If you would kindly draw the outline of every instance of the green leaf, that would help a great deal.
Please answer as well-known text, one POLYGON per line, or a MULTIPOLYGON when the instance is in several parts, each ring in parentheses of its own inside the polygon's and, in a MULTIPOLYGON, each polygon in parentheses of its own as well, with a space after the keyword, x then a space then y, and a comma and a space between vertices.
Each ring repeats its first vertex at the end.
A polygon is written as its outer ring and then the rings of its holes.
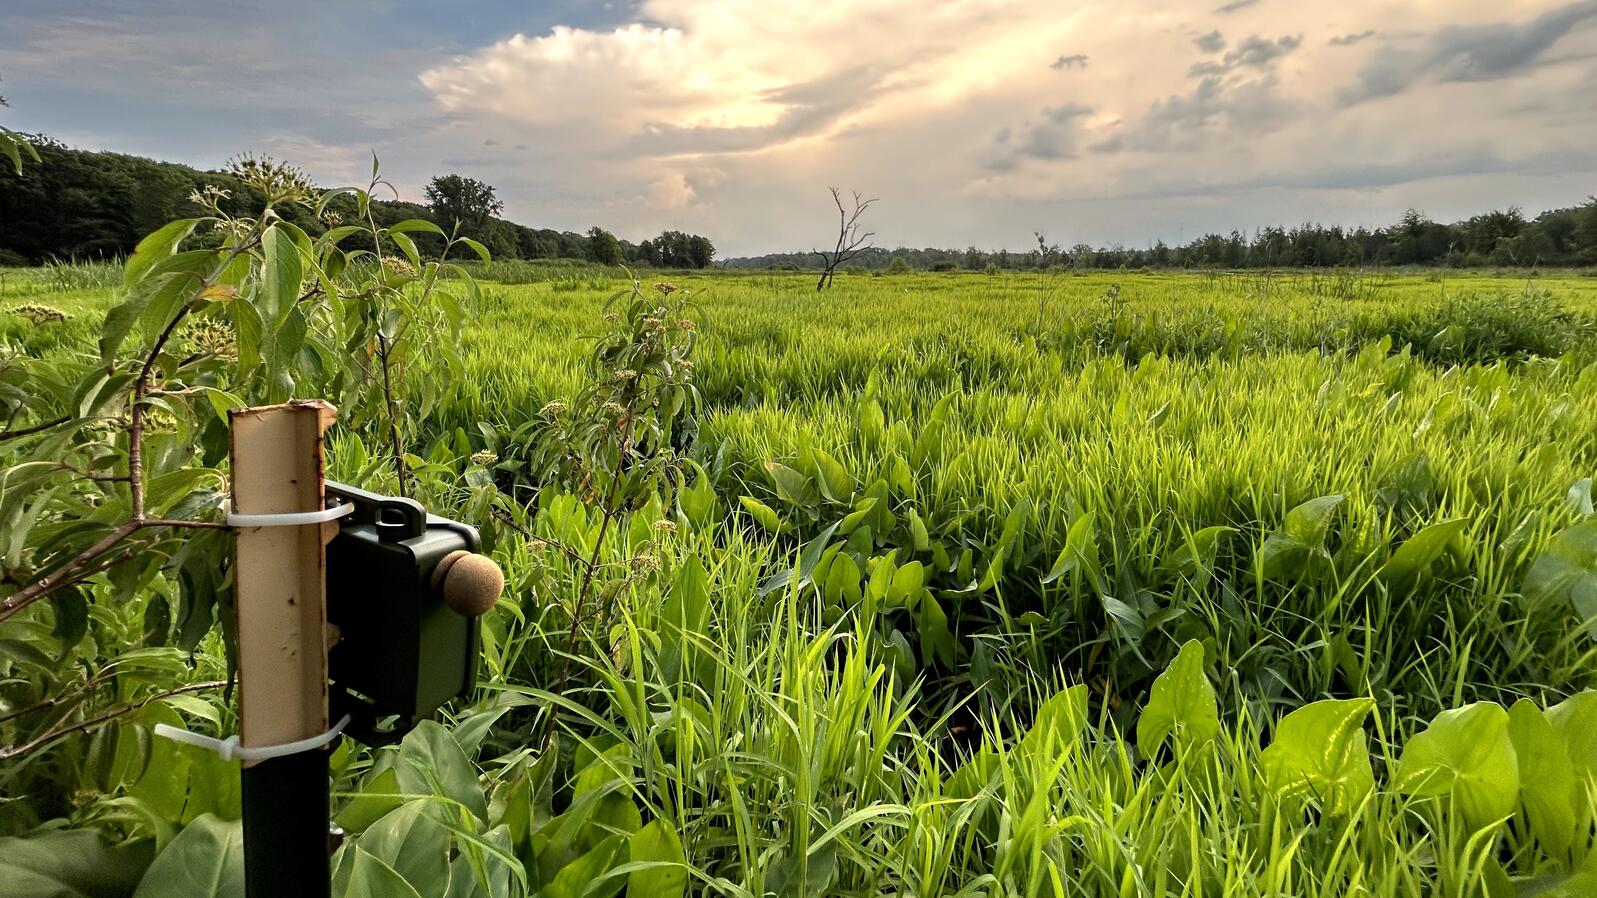
POLYGON ((1205 583, 1212 574, 1221 536, 1236 532, 1235 528, 1223 525, 1212 525, 1189 534, 1180 547, 1165 560, 1164 567, 1183 577, 1205 583))
POLYGON ((156 265, 171 256, 182 241, 192 234, 200 218, 175 220, 163 226, 140 241, 124 267, 124 286, 130 286, 141 279, 156 265))
POLYGON ((678 834, 668 821, 658 818, 632 834, 629 841, 631 863, 657 863, 663 866, 635 869, 628 875, 627 896, 648 896, 652 898, 679 898, 685 893, 688 874, 686 868, 687 860, 678 834))
POLYGON ((1281 528, 1271 533, 1260 548, 1255 562, 1259 571, 1267 579, 1288 579, 1299 575, 1312 554, 1324 554, 1325 540, 1336 509, 1345 499, 1340 495, 1330 495, 1312 499, 1297 506, 1288 513, 1281 528))
POLYGON ((133 898, 166 898, 180 895, 187 898, 244 898, 244 872, 242 824, 236 821, 225 821, 207 813, 188 824, 157 857, 141 881, 133 898))
POLYGON ((1584 777, 1597 779, 1597 691, 1586 690, 1570 697, 1546 710, 1546 716, 1549 722, 1565 741, 1566 749, 1577 771, 1584 777))
POLYGON ((862 440, 866 445, 875 445, 880 441, 885 428, 885 418, 881 407, 874 401, 866 399, 858 405, 856 416, 859 433, 862 440))
POLYGON ((817 480, 822 493, 828 500, 836 502, 846 502, 851 496, 856 485, 854 480, 840 462, 823 450, 812 450, 818 474, 817 480))
POLYGON ((1480 702, 1439 713, 1425 730, 1411 738, 1403 749, 1393 785, 1401 792, 1418 796, 1451 795, 1456 809, 1474 831, 1512 814, 1520 789, 1520 773, 1513 744, 1508 733, 1508 714, 1496 703, 1480 702))
POLYGON ((1087 709, 1088 690, 1084 683, 1062 689, 1043 703, 1038 710, 1031 728, 1017 745, 1017 752, 1032 759, 1052 761, 1066 751, 1079 745, 1088 724, 1087 709))
POLYGON ((388 767, 369 777, 359 792, 337 815, 335 820, 347 833, 358 834, 388 813, 402 804, 402 799, 393 796, 402 794, 396 767, 388 767))
POLYGON ((863 596, 861 584, 861 572, 855 559, 850 555, 839 553, 832 561, 827 570, 826 582, 823 592, 828 601, 846 608, 859 602, 863 596))
POLYGON ((1067 532, 1066 543, 1048 574, 1041 581, 1045 586, 1070 573, 1086 573, 1095 576, 1099 560, 1096 538, 1095 514, 1089 511, 1081 515, 1072 523, 1067 532))
POLYGON ((622 835, 614 835, 602 840, 592 849, 561 868, 539 894, 540 898, 586 898, 589 890, 604 874, 614 866, 617 855, 626 843, 622 835))
POLYGON ((473 239, 465 237, 458 237, 457 242, 465 245, 473 250, 483 262, 491 261, 491 254, 487 248, 481 243, 473 239))
POLYGON ((88 619, 88 601, 83 592, 75 587, 56 591, 50 597, 55 619, 51 635, 61 641, 61 656, 63 660, 87 633, 88 619))
POLYGON ((919 594, 925 584, 925 567, 920 561, 911 561, 897 568, 886 591, 886 605, 904 605, 913 597, 919 594))
POLYGON ((948 624, 947 618, 939 602, 932 595, 924 595, 915 610, 920 637, 922 658, 928 665, 933 657, 950 667, 954 662, 957 650, 957 644, 948 624))
POLYGON ((756 499, 743 495, 740 500, 745 509, 749 511, 759 525, 768 532, 774 534, 779 534, 785 529, 779 517, 773 509, 756 499))
POLYGON ((254 300, 269 334, 274 333, 282 324, 295 304, 303 275, 303 266, 299 251, 292 236, 279 225, 267 229, 262 237, 261 250, 263 257, 260 283, 254 300))
POLYGON ((1534 562, 1524 578, 1522 593, 1533 603, 1548 602, 1569 602, 1586 626, 1586 631, 1593 639, 1597 639, 1597 517, 1577 524, 1556 534, 1545 551, 1534 562))
POLYGON ((1137 747, 1145 757, 1151 758, 1168 735, 1174 734, 1177 745, 1184 751, 1206 744, 1218 735, 1220 728, 1216 695, 1204 672, 1204 650, 1200 641, 1192 640, 1184 644, 1168 668, 1155 679, 1148 703, 1137 722, 1137 747))
POLYGON ((477 780, 477 774, 459 745, 439 723, 428 720, 422 722, 403 739, 397 766, 401 789, 407 794, 435 794, 453 799, 472 811, 480 820, 487 822, 487 809, 483 791, 477 780))
POLYGON ((390 226, 386 229, 390 234, 416 232, 424 232, 436 234, 440 236, 447 236, 446 232, 439 226, 433 222, 425 219, 418 219, 414 218, 404 220, 390 226))
POLYGON ((1276 726, 1273 743, 1260 754, 1260 766, 1267 782, 1278 795, 1313 797, 1328 814, 1352 813, 1374 788, 1374 780, 1363 722, 1374 707, 1373 699, 1318 700, 1290 713, 1276 726))
POLYGON ((915 551, 919 552, 928 550, 930 546, 929 534, 926 526, 914 507, 906 510, 906 518, 909 528, 912 546, 915 551))
POLYGON ((1573 842, 1577 822, 1575 800, 1578 781, 1565 742, 1540 709, 1528 699, 1520 699, 1509 709, 1508 733, 1514 748, 1520 773, 1520 799, 1532 833, 1553 858, 1566 858, 1573 842))
POLYGON ((818 493, 809 478, 799 472, 774 461, 766 461, 765 467, 772 480, 775 489, 779 497, 790 504, 803 508, 812 508, 818 501, 818 493))
POLYGON ((1397 549, 1380 570, 1380 576, 1390 581, 1404 580, 1423 574, 1468 526, 1468 519, 1458 518, 1434 523, 1423 528, 1410 537, 1397 549))
POLYGON ((418 799, 405 804, 379 819, 359 837, 358 846, 396 872, 421 895, 442 895, 447 891, 449 883, 449 859, 451 844, 448 829, 427 814, 434 803, 427 799, 418 799))
POLYGON ((155 844, 150 840, 114 844, 97 831, 85 829, 45 831, 33 836, 0 838, 0 890, 9 898, 125 898, 132 893, 154 857, 155 844))
MULTIPOLYGON (((421 894, 413 887, 394 869, 357 844, 345 849, 352 853, 347 861, 349 868, 347 884, 343 893, 343 898, 422 898, 421 894)), ((431 893, 428 898, 444 893, 431 893)))

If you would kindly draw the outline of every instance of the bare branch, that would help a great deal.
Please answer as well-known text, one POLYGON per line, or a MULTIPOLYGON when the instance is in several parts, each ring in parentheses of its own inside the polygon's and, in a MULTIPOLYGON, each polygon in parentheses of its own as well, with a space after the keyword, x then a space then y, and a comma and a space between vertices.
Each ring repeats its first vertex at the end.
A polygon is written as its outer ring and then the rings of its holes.
POLYGON ((878 199, 865 197, 858 191, 852 191, 852 210, 845 205, 838 188, 832 186, 829 190, 839 215, 839 231, 833 250, 829 252, 817 250, 811 251, 822 258, 823 271, 817 285, 817 291, 829 286, 838 267, 872 248, 870 241, 876 233, 862 230, 861 219, 864 214, 878 199))

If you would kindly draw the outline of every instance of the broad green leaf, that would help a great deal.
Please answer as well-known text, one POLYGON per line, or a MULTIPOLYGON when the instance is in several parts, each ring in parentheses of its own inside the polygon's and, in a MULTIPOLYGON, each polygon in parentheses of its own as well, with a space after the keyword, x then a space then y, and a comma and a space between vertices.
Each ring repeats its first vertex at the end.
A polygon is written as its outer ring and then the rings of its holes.
POLYGON ((1474 831, 1512 813, 1520 791, 1520 774, 1514 747, 1508 733, 1508 713, 1495 703, 1479 702, 1439 713, 1425 730, 1412 737, 1402 750, 1394 781, 1395 788, 1407 794, 1422 796, 1451 795, 1456 809, 1474 831))
POLYGON ((775 489, 779 497, 790 504, 803 508, 811 508, 818 502, 819 496, 810 479, 801 473, 774 461, 766 461, 765 467, 772 480, 775 489))
POLYGON ((157 264, 174 254, 177 248, 194 230, 201 220, 196 218, 175 220, 163 226, 140 240, 124 267, 124 286, 132 286, 157 264))
POLYGON ((878 501, 875 497, 867 497, 861 499, 856 505, 855 510, 846 515, 838 524, 838 532, 843 535, 847 535, 853 532, 858 526, 869 518, 878 501))
POLYGON ((1070 573, 1094 573, 1098 565, 1098 552, 1096 540, 1095 513, 1087 512, 1078 517, 1067 530, 1066 544, 1049 572, 1042 580, 1042 584, 1049 584, 1070 573))
MULTIPOLYGON (((349 868, 346 887, 341 898, 423 898, 422 894, 408 882, 396 870, 356 844, 345 849, 351 853, 347 861, 349 868)), ((442 892, 428 894, 425 898, 434 898, 442 892)))
POLYGON ((948 620, 939 602, 932 595, 924 595, 916 609, 916 617, 920 637, 922 658, 928 665, 934 657, 946 665, 953 665, 957 650, 957 644, 948 624, 948 620))
POLYGON ((1590 517, 1597 513, 1594 509, 1593 496, 1593 478, 1587 477, 1576 482, 1568 491, 1566 495, 1566 502, 1571 510, 1582 517, 1590 517))
POLYGON ((1151 689, 1150 698, 1137 723, 1137 745, 1143 756, 1151 758, 1165 739, 1173 734, 1177 745, 1184 751, 1206 744, 1218 735, 1220 728, 1216 695, 1204 672, 1204 650, 1200 641, 1192 640, 1185 643, 1167 669, 1157 677, 1151 689))
POLYGON ((925 582, 925 567, 920 561, 911 561, 896 568, 892 576, 891 583, 886 592, 887 605, 903 605, 920 592, 925 582))
POLYGON ((779 534, 785 529, 779 517, 773 509, 756 499, 746 496, 741 496, 740 501, 744 508, 749 511, 759 525, 768 532, 774 534, 779 534))
POLYGON ((425 219, 407 219, 389 226, 385 229, 391 234, 399 233, 422 232, 432 233, 441 236, 447 236, 446 232, 439 226, 433 222, 425 219))
POLYGON ((626 844, 624 835, 613 835, 601 841, 589 851, 561 868, 539 894, 543 898, 584 898, 589 894, 589 890, 608 870, 617 865, 618 855, 626 844))
POLYGON ((154 857, 155 844, 150 840, 114 844, 98 831, 86 829, 45 831, 33 836, 0 838, 0 891, 9 898, 124 898, 132 894, 154 857))
POLYGON ((1299 574, 1312 554, 1324 554, 1326 537, 1336 509, 1345 499, 1340 495, 1330 495, 1309 500, 1292 509, 1287 515, 1281 528, 1271 533, 1259 549, 1256 564, 1261 575, 1269 579, 1289 579, 1299 574))
POLYGON ((1456 518, 1428 525, 1412 535, 1397 549, 1380 570, 1380 576, 1390 581, 1405 580, 1425 573, 1447 548, 1468 527, 1468 519, 1456 518))
POLYGON ((828 500, 836 502, 847 502, 855 489, 855 481, 839 461, 824 451, 816 449, 813 454, 818 474, 817 481, 822 493, 828 500))
POLYGON ((685 893, 687 881, 686 858, 679 836, 670 823, 662 819, 656 819, 633 833, 629 839, 630 863, 656 863, 662 866, 635 869, 628 875, 627 894, 631 896, 648 896, 652 898, 679 898, 685 893))
POLYGON ((1585 690, 1570 697, 1545 711, 1548 721, 1564 740, 1567 751, 1578 773, 1586 777, 1597 779, 1597 691, 1585 690))
POLYGON ((182 895, 186 898, 244 898, 243 836, 241 822, 228 822, 208 814, 190 822, 156 858, 141 881, 133 898, 165 898, 182 895))
POLYGON ((303 275, 303 267, 298 248, 292 236, 282 226, 274 226, 267 229, 262 237, 261 248, 262 257, 261 278, 255 297, 255 303, 265 324, 268 333, 275 333, 295 305, 303 275))
POLYGON ((929 550, 930 545, 929 534, 925 524, 915 509, 911 508, 905 512, 911 538, 912 548, 918 552, 929 550))
POLYGON ((1235 528, 1223 525, 1212 525, 1189 534, 1182 544, 1164 563, 1165 567, 1183 577, 1206 582, 1213 569, 1220 539, 1224 535, 1235 532, 1235 528))
POLYGON ((487 810, 483 791, 478 782, 476 772, 458 744, 440 724, 431 720, 422 722, 404 737, 396 766, 403 793, 422 795, 434 794, 453 799, 472 811, 480 820, 487 821, 487 810))
POLYGON ((1531 830, 1551 856, 1557 858, 1566 857, 1572 844, 1577 821, 1575 803, 1577 778, 1564 740, 1536 705, 1528 699, 1520 699, 1509 710, 1508 733, 1514 748, 1520 773, 1521 801, 1531 830))
POLYGON ((422 895, 442 895, 447 891, 449 880, 449 859, 451 842, 448 830, 428 813, 434 803, 427 799, 418 799, 405 804, 376 821, 359 837, 358 846, 391 868, 422 895))
POLYGON ((1030 729, 1017 745, 1017 752, 1041 760, 1052 760, 1066 750, 1078 746, 1088 724, 1087 709, 1088 690, 1086 684, 1079 684, 1061 690, 1047 700, 1038 710, 1030 729))
POLYGON ((402 799, 395 797, 402 794, 397 768, 388 767, 370 776, 360 790, 338 814, 335 819, 339 826, 349 833, 357 835, 379 819, 402 804, 402 799))
POLYGON ((833 559, 828 568, 823 593, 829 602, 846 608, 858 603, 862 599, 861 572, 853 556, 839 552, 833 559))
POLYGON ((457 237, 457 241, 473 250, 483 262, 487 262, 491 261, 491 254, 487 247, 475 239, 464 237, 457 237))
POLYGON ((1375 704, 1371 699, 1318 700, 1290 713, 1276 726, 1273 743, 1260 754, 1260 765, 1269 786, 1281 796, 1302 796, 1316 799, 1327 813, 1346 814, 1354 811, 1374 787, 1374 778, 1363 723, 1375 704))
POLYGON ((1597 517, 1577 524, 1556 534, 1546 549, 1535 561, 1527 573, 1521 590, 1530 602, 1569 602, 1580 619, 1587 624, 1586 631, 1593 639, 1597 639, 1597 517))
POLYGON ((856 415, 859 432, 863 442, 867 445, 874 445, 880 442, 883 433, 885 429, 885 418, 881 407, 874 401, 867 399, 859 404, 856 415))

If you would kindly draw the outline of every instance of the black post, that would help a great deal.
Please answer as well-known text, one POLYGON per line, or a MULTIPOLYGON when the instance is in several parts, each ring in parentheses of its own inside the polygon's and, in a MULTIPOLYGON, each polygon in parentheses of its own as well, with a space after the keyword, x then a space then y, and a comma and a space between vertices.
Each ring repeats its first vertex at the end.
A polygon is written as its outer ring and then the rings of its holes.
POLYGON ((319 748, 268 760, 241 769, 246 898, 329 898, 331 891, 329 836, 330 783, 327 748, 319 748))

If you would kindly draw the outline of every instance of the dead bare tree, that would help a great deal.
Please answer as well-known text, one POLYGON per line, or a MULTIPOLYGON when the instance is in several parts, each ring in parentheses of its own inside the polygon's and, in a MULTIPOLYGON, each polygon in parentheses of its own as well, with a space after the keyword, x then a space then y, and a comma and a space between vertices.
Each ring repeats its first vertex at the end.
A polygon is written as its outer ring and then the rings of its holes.
POLYGON ((830 251, 812 250, 813 254, 820 256, 823 261, 823 271, 817 284, 817 292, 830 286, 836 269, 871 247, 870 242, 875 232, 862 232, 860 221, 863 214, 878 199, 874 198, 865 199, 858 191, 853 191, 853 207, 851 211, 845 208, 838 188, 832 187, 830 191, 839 213, 840 230, 834 249, 830 251))

